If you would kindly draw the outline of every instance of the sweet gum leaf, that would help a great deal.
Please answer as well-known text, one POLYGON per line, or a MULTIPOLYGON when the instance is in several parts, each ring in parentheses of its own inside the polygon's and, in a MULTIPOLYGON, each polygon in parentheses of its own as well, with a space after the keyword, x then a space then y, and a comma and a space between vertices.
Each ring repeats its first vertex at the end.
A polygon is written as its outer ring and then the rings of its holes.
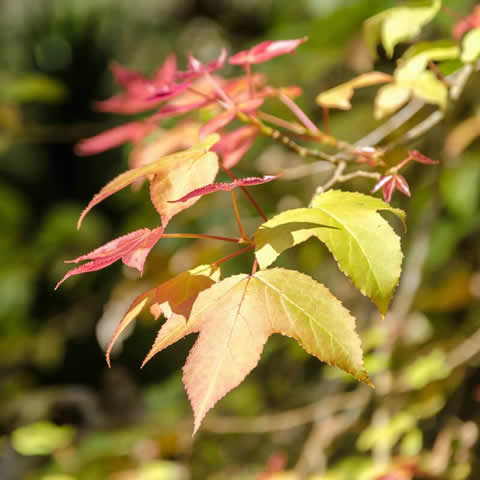
POLYGON ((404 222, 405 213, 376 198, 358 193, 331 190, 315 197, 311 208, 303 208, 285 211, 261 225, 255 234, 256 255, 260 268, 267 268, 285 250, 307 240, 313 236, 324 242, 335 258, 340 268, 363 294, 370 297, 384 316, 401 273, 402 253, 398 236, 377 211, 390 211, 404 222))
POLYGON ((243 381, 246 376, 258 363, 263 347, 270 335, 279 333, 296 339, 307 352, 328 364, 336 365, 360 380, 370 384, 368 376, 364 369, 360 340, 355 331, 355 320, 327 288, 309 277, 296 271, 276 268, 258 272, 254 276, 238 275, 230 277, 201 292, 193 305, 188 321, 177 319, 167 321, 157 337, 157 344, 167 346, 188 334, 200 332, 196 342, 191 350, 184 368, 183 380, 195 415, 194 434, 198 429, 202 420, 215 403, 243 381))

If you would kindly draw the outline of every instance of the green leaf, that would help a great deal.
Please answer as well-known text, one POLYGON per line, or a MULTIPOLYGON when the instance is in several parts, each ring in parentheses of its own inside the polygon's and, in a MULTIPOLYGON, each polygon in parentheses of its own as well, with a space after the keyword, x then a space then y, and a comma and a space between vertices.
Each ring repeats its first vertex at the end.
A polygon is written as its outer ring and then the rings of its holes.
POLYGON ((465 63, 470 63, 475 61, 480 55, 480 28, 476 28, 469 31, 464 37, 462 41, 462 49, 461 60, 465 63))
POLYGON ((260 268, 266 268, 285 250, 307 240, 313 236, 324 242, 337 261, 341 270, 350 278, 358 289, 373 300, 382 314, 386 313, 389 303, 400 277, 402 256, 399 237, 385 220, 379 215, 377 211, 390 211, 404 221, 406 216, 402 210, 396 209, 379 199, 358 193, 331 190, 316 197, 311 208, 304 208, 285 211, 260 226, 255 235, 256 255, 260 268))
POLYGON ((171 344, 172 330, 176 332, 174 341, 192 333, 199 332, 199 336, 189 355, 184 368, 183 380, 195 414, 195 432, 208 411, 217 401, 242 382, 248 373, 257 365, 265 343, 271 334, 279 333, 296 339, 308 353, 327 363, 338 366, 358 379, 371 384, 364 369, 360 341, 355 331, 355 320, 326 287, 298 272, 277 268, 258 272, 254 275, 237 275, 226 279, 201 292, 194 304, 188 321, 177 318, 167 320, 159 333, 157 343, 171 344))
POLYGON ((381 41, 388 56, 392 57, 395 46, 402 41, 407 41, 412 39, 419 34, 423 26, 430 22, 435 17, 441 6, 441 0, 433 0, 425 2, 412 2, 410 6, 401 6, 392 8, 384 11, 372 17, 365 22, 364 27, 364 35, 366 43, 375 54, 377 45, 381 41))
POLYGON ((408 101, 411 95, 411 88, 393 83, 382 87, 378 91, 374 103, 374 115, 375 119, 380 120, 396 111, 408 101))
POLYGON ((398 84, 412 86, 417 80, 419 75, 425 71, 430 61, 444 61, 458 58, 460 52, 458 45, 451 41, 443 40, 432 42, 422 42, 409 48, 404 54, 399 61, 399 65, 395 71, 394 75, 398 84))
POLYGON ((59 448, 65 447, 69 445, 73 439, 74 431, 71 426, 58 426, 48 422, 40 422, 17 428, 12 435, 12 444, 16 451, 23 455, 47 455, 59 448))

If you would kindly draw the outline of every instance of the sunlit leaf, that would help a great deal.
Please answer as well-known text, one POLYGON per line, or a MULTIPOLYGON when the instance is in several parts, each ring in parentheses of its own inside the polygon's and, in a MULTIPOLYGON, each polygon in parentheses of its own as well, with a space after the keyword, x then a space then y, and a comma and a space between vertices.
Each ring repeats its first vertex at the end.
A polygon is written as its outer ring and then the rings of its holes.
MULTIPOLYGON (((184 272, 138 296, 132 303, 117 327, 108 346, 106 353, 107 362, 110 366, 110 354, 115 342, 128 325, 135 320, 142 310, 149 308, 156 318, 163 314, 168 320, 162 328, 161 332, 174 322, 183 321, 189 316, 192 305, 201 290, 208 288, 220 279, 220 270, 212 265, 201 265, 191 270, 184 272)), ((161 349, 156 341, 144 363, 161 349)))
POLYGON ((474 62, 480 55, 480 28, 476 28, 469 31, 465 36, 462 41, 462 49, 461 60, 466 63, 474 62))
POLYGON ((232 182, 228 183, 213 183, 192 191, 180 199, 170 201, 170 203, 184 202, 191 198, 198 196, 202 196, 220 191, 231 191, 239 187, 245 187, 258 185, 269 182, 279 177, 277 176, 268 175, 261 177, 251 177, 236 179, 232 182))
POLYGON ((160 158, 146 165, 126 171, 118 176, 101 189, 93 198, 81 214, 77 226, 80 227, 84 217, 93 207, 108 197, 136 181, 147 176, 153 175, 151 194, 153 203, 162 217, 162 221, 166 223, 173 215, 195 203, 196 199, 192 199, 190 203, 179 206, 171 206, 167 201, 172 198, 179 198, 192 190, 213 181, 218 170, 218 165, 215 154, 208 151, 219 139, 219 135, 211 135, 202 142, 187 150, 160 158), (203 175, 192 169, 192 165, 199 166, 203 175))
POLYGON ((323 107, 332 108, 336 108, 345 110, 349 110, 352 106, 350 102, 355 90, 356 89, 370 86, 389 82, 393 79, 390 75, 380 72, 373 71, 368 73, 363 74, 351 80, 319 94, 316 98, 316 102, 323 107))
POLYGON ((285 250, 307 240, 313 236, 325 243, 335 258, 343 272, 350 277, 357 288, 375 302, 381 313, 385 314, 389 303, 400 277, 402 256, 399 237, 377 211, 389 211, 404 220, 405 216, 404 212, 391 206, 379 199, 358 193, 345 192, 332 190, 317 196, 314 200, 312 207, 288 210, 262 224, 255 234, 256 256, 261 268, 266 268, 285 250))
POLYGON ((246 376, 257 364, 266 341, 271 334, 278 333, 295 338, 307 352, 330 364, 336 365, 360 380, 369 383, 368 377, 364 369, 360 341, 355 331, 354 319, 327 288, 299 272, 276 268, 259 272, 252 276, 240 275, 227 278, 199 294, 194 304, 188 321, 175 317, 174 321, 167 320, 159 334, 156 343, 164 347, 190 333, 199 332, 199 336, 189 355, 184 368, 184 383, 194 411, 196 431, 205 415, 219 399, 241 383, 246 376))
POLYGON ((384 11, 372 17, 365 22, 364 29, 365 41, 372 51, 376 53, 376 48, 379 42, 381 42, 388 56, 392 57, 395 46, 401 42, 410 40, 419 34, 423 26, 430 22, 441 8, 441 0, 429 0, 431 1, 413 2, 409 5, 395 7, 384 11))

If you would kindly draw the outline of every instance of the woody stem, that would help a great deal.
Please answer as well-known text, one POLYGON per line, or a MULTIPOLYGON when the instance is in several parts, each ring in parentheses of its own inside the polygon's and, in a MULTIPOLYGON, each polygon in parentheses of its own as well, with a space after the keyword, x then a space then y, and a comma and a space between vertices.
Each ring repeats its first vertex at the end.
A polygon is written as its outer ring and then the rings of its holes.
POLYGON ((161 238, 182 238, 205 239, 210 239, 224 241, 234 243, 243 243, 246 238, 236 238, 219 236, 215 235, 203 234, 178 233, 171 233, 169 234, 163 234, 161 238))
POLYGON ((243 248, 239 250, 220 259, 213 263, 213 265, 217 266, 223 263, 228 260, 248 251, 252 250, 254 247, 254 245, 250 245, 248 246, 243 248))

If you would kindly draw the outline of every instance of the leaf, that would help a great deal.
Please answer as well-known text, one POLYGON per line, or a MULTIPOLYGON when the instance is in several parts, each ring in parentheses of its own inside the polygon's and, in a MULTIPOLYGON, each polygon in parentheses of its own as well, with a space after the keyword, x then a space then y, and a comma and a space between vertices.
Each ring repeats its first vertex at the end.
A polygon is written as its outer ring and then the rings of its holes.
POLYGON ((266 175, 262 177, 251 177, 236 179, 232 182, 228 183, 213 183, 194 190, 183 197, 179 199, 170 201, 168 202, 171 203, 184 202, 191 198, 198 196, 202 196, 219 191, 231 191, 235 188, 253 186, 269 182, 279 177, 279 176, 266 175))
POLYGON ((21 103, 33 102, 54 103, 63 101, 68 95, 68 90, 64 84, 53 78, 44 74, 30 73, 12 79, 8 78, 6 85, 2 85, 3 89, 2 95, 10 102, 21 103))
POLYGON ((429 103, 438 104, 441 108, 445 108, 448 100, 448 90, 446 85, 436 76, 434 72, 427 70, 429 62, 449 60, 457 58, 459 54, 459 49, 457 45, 450 41, 438 41, 434 42, 422 42, 408 49, 399 61, 399 65, 394 74, 395 84, 410 89, 411 93, 429 103))
POLYGON ((435 17, 441 6, 441 0, 429 0, 431 1, 413 3, 412 6, 401 6, 392 8, 384 11, 372 17, 365 22, 364 27, 364 35, 366 43, 375 54, 377 45, 381 41, 388 56, 392 57, 395 46, 402 41, 407 41, 412 39, 420 33, 421 29, 435 17))
POLYGON ((403 211, 392 207, 379 199, 358 193, 345 192, 332 190, 315 197, 311 208, 304 208, 288 210, 276 216, 260 226, 255 235, 256 255, 260 268, 266 268, 285 250, 307 240, 313 236, 324 242, 335 258, 340 268, 352 281, 359 290, 373 300, 381 313, 385 314, 400 276, 402 256, 399 237, 385 220, 379 215, 377 211, 390 211, 404 221, 406 216, 403 211))
POLYGON ((332 108, 336 108, 345 110, 349 110, 352 106, 350 102, 355 89, 385 83, 392 81, 393 77, 387 74, 380 72, 373 71, 361 75, 351 80, 319 94, 316 98, 316 102, 323 107, 332 108))
MULTIPOLYGON (((150 307, 153 315, 158 319, 163 314, 168 320, 160 331, 165 333, 166 325, 185 320, 189 316, 194 301, 200 292, 219 280, 220 276, 220 269, 212 265, 201 265, 191 270, 184 272, 138 296, 132 303, 117 327, 106 350, 106 360, 110 367, 110 354, 115 342, 128 325, 146 308, 150 307)), ((155 342, 150 352, 144 361, 142 367, 156 352, 157 342, 155 342)))
POLYGON ((163 226, 167 224, 171 218, 180 212, 190 207, 198 201, 200 197, 194 197, 189 199, 182 203, 169 203, 169 199, 182 197, 193 190, 213 181, 217 175, 219 167, 217 155, 212 151, 198 157, 191 157, 187 159, 165 162, 155 175, 150 184, 150 193, 151 201, 161 217, 163 226))
POLYGON ((271 59, 277 56, 294 52, 299 45, 307 41, 307 37, 289 40, 271 41, 265 41, 252 47, 247 50, 241 51, 229 58, 229 63, 233 65, 241 65, 262 63, 271 59))
POLYGON ((15 450, 22 455, 30 456, 31 455, 48 455, 58 449, 65 448, 71 444, 75 436, 75 432, 72 426, 68 425, 59 426, 49 422, 37 422, 32 424, 23 426, 15 430, 12 435, 12 445, 15 450))
POLYGON ((217 162, 215 154, 207 151, 219 140, 219 135, 211 135, 197 145, 185 151, 162 157, 146 165, 126 171, 104 186, 93 198, 82 213, 78 221, 77 228, 80 228, 82 222, 87 213, 96 205, 113 194, 140 179, 150 175, 155 175, 151 191, 152 200, 160 214, 167 218, 172 218, 172 211, 179 211, 192 205, 195 201, 182 208, 171 209, 167 202, 168 198, 162 200, 162 193, 157 191, 158 187, 166 188, 169 192, 167 197, 172 198, 179 197, 198 187, 213 180, 218 169, 218 163, 216 169, 213 164, 217 162), (206 179, 199 175, 200 183, 195 184, 195 176, 192 171, 192 165, 198 166, 197 162, 204 166, 209 167, 210 175, 215 171, 212 179, 206 179), (166 212, 160 210, 165 206, 166 212), (171 182, 180 182, 175 184, 171 182))
POLYGON ((259 272, 252 276, 238 275, 225 279, 199 294, 193 306, 188 322, 177 317, 165 323, 156 340, 156 353, 189 333, 199 332, 199 336, 189 355, 184 368, 183 380, 194 411, 194 434, 197 430, 205 415, 217 401, 242 382, 245 377, 258 363, 263 347, 270 335, 277 333, 295 338, 307 352, 327 363, 338 366, 358 379, 371 384, 364 369, 360 341, 355 331, 354 319, 329 290, 309 277, 298 272, 276 268, 259 272))
POLYGON ((411 95, 411 88, 393 83, 382 87, 378 91, 374 103, 374 116, 376 120, 380 120, 396 111, 408 101, 411 95))
POLYGON ((462 49, 461 60, 465 63, 469 63, 473 62, 479 58, 480 54, 480 28, 476 28, 469 31, 465 36, 462 41, 462 49))
POLYGON ((158 227, 152 230, 146 228, 135 231, 113 240, 89 253, 72 260, 65 263, 77 263, 88 260, 88 262, 67 272, 63 278, 58 283, 55 288, 56 289, 68 278, 74 275, 96 271, 106 267, 121 259, 124 264, 136 269, 142 274, 146 259, 151 250, 163 234, 164 227, 158 227))

